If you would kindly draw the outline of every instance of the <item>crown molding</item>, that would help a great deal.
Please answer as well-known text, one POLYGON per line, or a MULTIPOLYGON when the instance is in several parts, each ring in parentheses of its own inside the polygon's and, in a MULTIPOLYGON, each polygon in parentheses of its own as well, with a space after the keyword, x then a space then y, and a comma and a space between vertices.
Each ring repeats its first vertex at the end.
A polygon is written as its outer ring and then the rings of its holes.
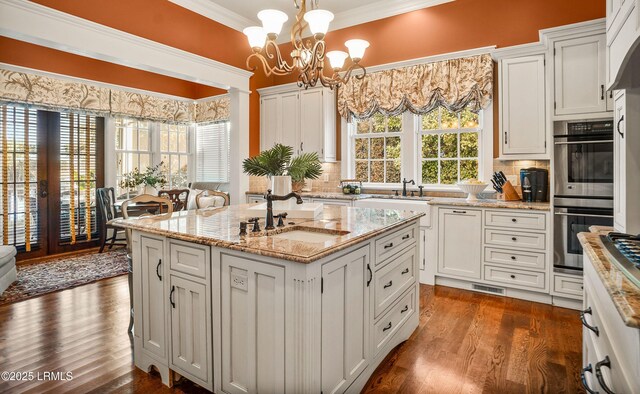
POLYGON ((26 0, 0 0, 0 35, 83 56, 176 78, 223 89, 236 88, 243 91, 249 91, 249 77, 254 73, 166 45, 96 23, 26 0))
POLYGON ((170 2, 213 20, 238 31, 241 31, 245 28, 256 24, 256 22, 224 7, 210 0, 169 0, 170 2))

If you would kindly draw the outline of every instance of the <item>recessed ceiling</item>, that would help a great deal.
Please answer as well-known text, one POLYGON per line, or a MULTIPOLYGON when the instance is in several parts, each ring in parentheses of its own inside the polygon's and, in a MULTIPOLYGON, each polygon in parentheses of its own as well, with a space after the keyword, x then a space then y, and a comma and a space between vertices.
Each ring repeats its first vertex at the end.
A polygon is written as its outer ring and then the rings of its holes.
MULTIPOLYGON (((283 32, 288 32, 292 23, 295 19, 296 10, 293 0, 249 0, 245 1, 237 0, 169 0, 176 4, 240 31, 246 27, 260 24, 256 14, 263 9, 278 9, 288 14, 289 20, 283 28, 283 32)), ((330 26, 330 30, 334 30, 396 15, 449 2, 453 0, 318 0, 318 8, 326 9, 334 13, 335 18, 330 26)), ((289 34, 281 34, 277 41, 282 42, 289 40, 289 34)), ((310 9, 311 0, 307 0, 307 9, 310 9)))

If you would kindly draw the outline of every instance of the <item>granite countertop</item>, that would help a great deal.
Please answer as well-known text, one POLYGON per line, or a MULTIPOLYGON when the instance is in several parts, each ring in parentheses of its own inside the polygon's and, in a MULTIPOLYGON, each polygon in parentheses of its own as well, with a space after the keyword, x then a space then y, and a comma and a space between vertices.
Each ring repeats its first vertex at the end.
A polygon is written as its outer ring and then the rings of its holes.
POLYGON ((585 232, 578 234, 578 238, 582 244, 584 252, 588 255, 603 283, 623 321, 627 326, 635 328, 640 328, 640 289, 627 279, 625 275, 618 269, 616 265, 610 262, 604 251, 604 247, 601 242, 599 236, 607 233, 613 230, 611 227, 592 226, 589 233, 585 232))
MULTIPOLYGON (((322 215, 315 219, 289 219, 288 223, 322 233, 342 233, 336 238, 320 242, 297 241, 267 236, 286 231, 287 227, 266 232, 252 233, 249 225, 249 234, 243 237, 239 236, 239 223, 255 215, 246 210, 254 205, 245 204, 224 207, 175 212, 171 215, 160 215, 149 217, 112 220, 110 223, 115 226, 133 229, 181 240, 230 249, 302 263, 310 263, 334 253, 420 218, 425 214, 410 211, 380 210, 365 208, 339 207, 325 207, 322 215)), ((264 228, 264 218, 260 219, 260 227, 264 228)))
MULTIPOLYGON (((368 194, 344 194, 340 192, 304 192, 299 193, 301 197, 308 198, 328 199, 349 200, 356 200, 369 198, 374 197, 374 195, 368 194)), ((254 191, 249 191, 245 193, 248 195, 264 195, 266 192, 254 191)))

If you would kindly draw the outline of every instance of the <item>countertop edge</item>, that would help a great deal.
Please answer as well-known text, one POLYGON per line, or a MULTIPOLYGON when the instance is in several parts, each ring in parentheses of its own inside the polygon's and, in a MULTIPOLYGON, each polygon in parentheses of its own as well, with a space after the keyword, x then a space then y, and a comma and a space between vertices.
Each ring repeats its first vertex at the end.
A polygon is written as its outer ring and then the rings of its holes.
MULTIPOLYGON (((629 301, 621 302, 620 298, 625 299, 632 295, 625 294, 625 291, 619 288, 614 288, 610 282, 615 282, 608 273, 609 269, 604 265, 602 259, 606 259, 606 256, 599 256, 591 242, 600 242, 599 238, 600 232, 578 233, 578 238, 584 250, 588 255, 597 273, 621 318, 625 325, 632 328, 640 328, 640 316, 630 308, 625 306, 625 302, 627 305, 629 301)), ((621 280, 628 282, 628 286, 633 286, 625 277, 621 280)), ((607 260, 608 264, 616 269, 614 265, 607 260)))

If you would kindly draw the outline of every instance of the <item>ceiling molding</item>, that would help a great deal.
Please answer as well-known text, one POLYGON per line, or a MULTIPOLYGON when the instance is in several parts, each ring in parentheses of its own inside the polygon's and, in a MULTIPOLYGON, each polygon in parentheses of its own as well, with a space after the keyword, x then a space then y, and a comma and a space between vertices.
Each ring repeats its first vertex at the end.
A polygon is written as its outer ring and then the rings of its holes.
POLYGON ((169 0, 170 2, 213 20, 238 31, 241 31, 245 28, 256 24, 256 22, 224 7, 210 0, 169 0))
POLYGON ((193 82, 227 90, 232 87, 249 92, 249 77, 254 73, 201 56, 80 18, 27 0, 0 0, 0 35, 83 56, 193 82))

